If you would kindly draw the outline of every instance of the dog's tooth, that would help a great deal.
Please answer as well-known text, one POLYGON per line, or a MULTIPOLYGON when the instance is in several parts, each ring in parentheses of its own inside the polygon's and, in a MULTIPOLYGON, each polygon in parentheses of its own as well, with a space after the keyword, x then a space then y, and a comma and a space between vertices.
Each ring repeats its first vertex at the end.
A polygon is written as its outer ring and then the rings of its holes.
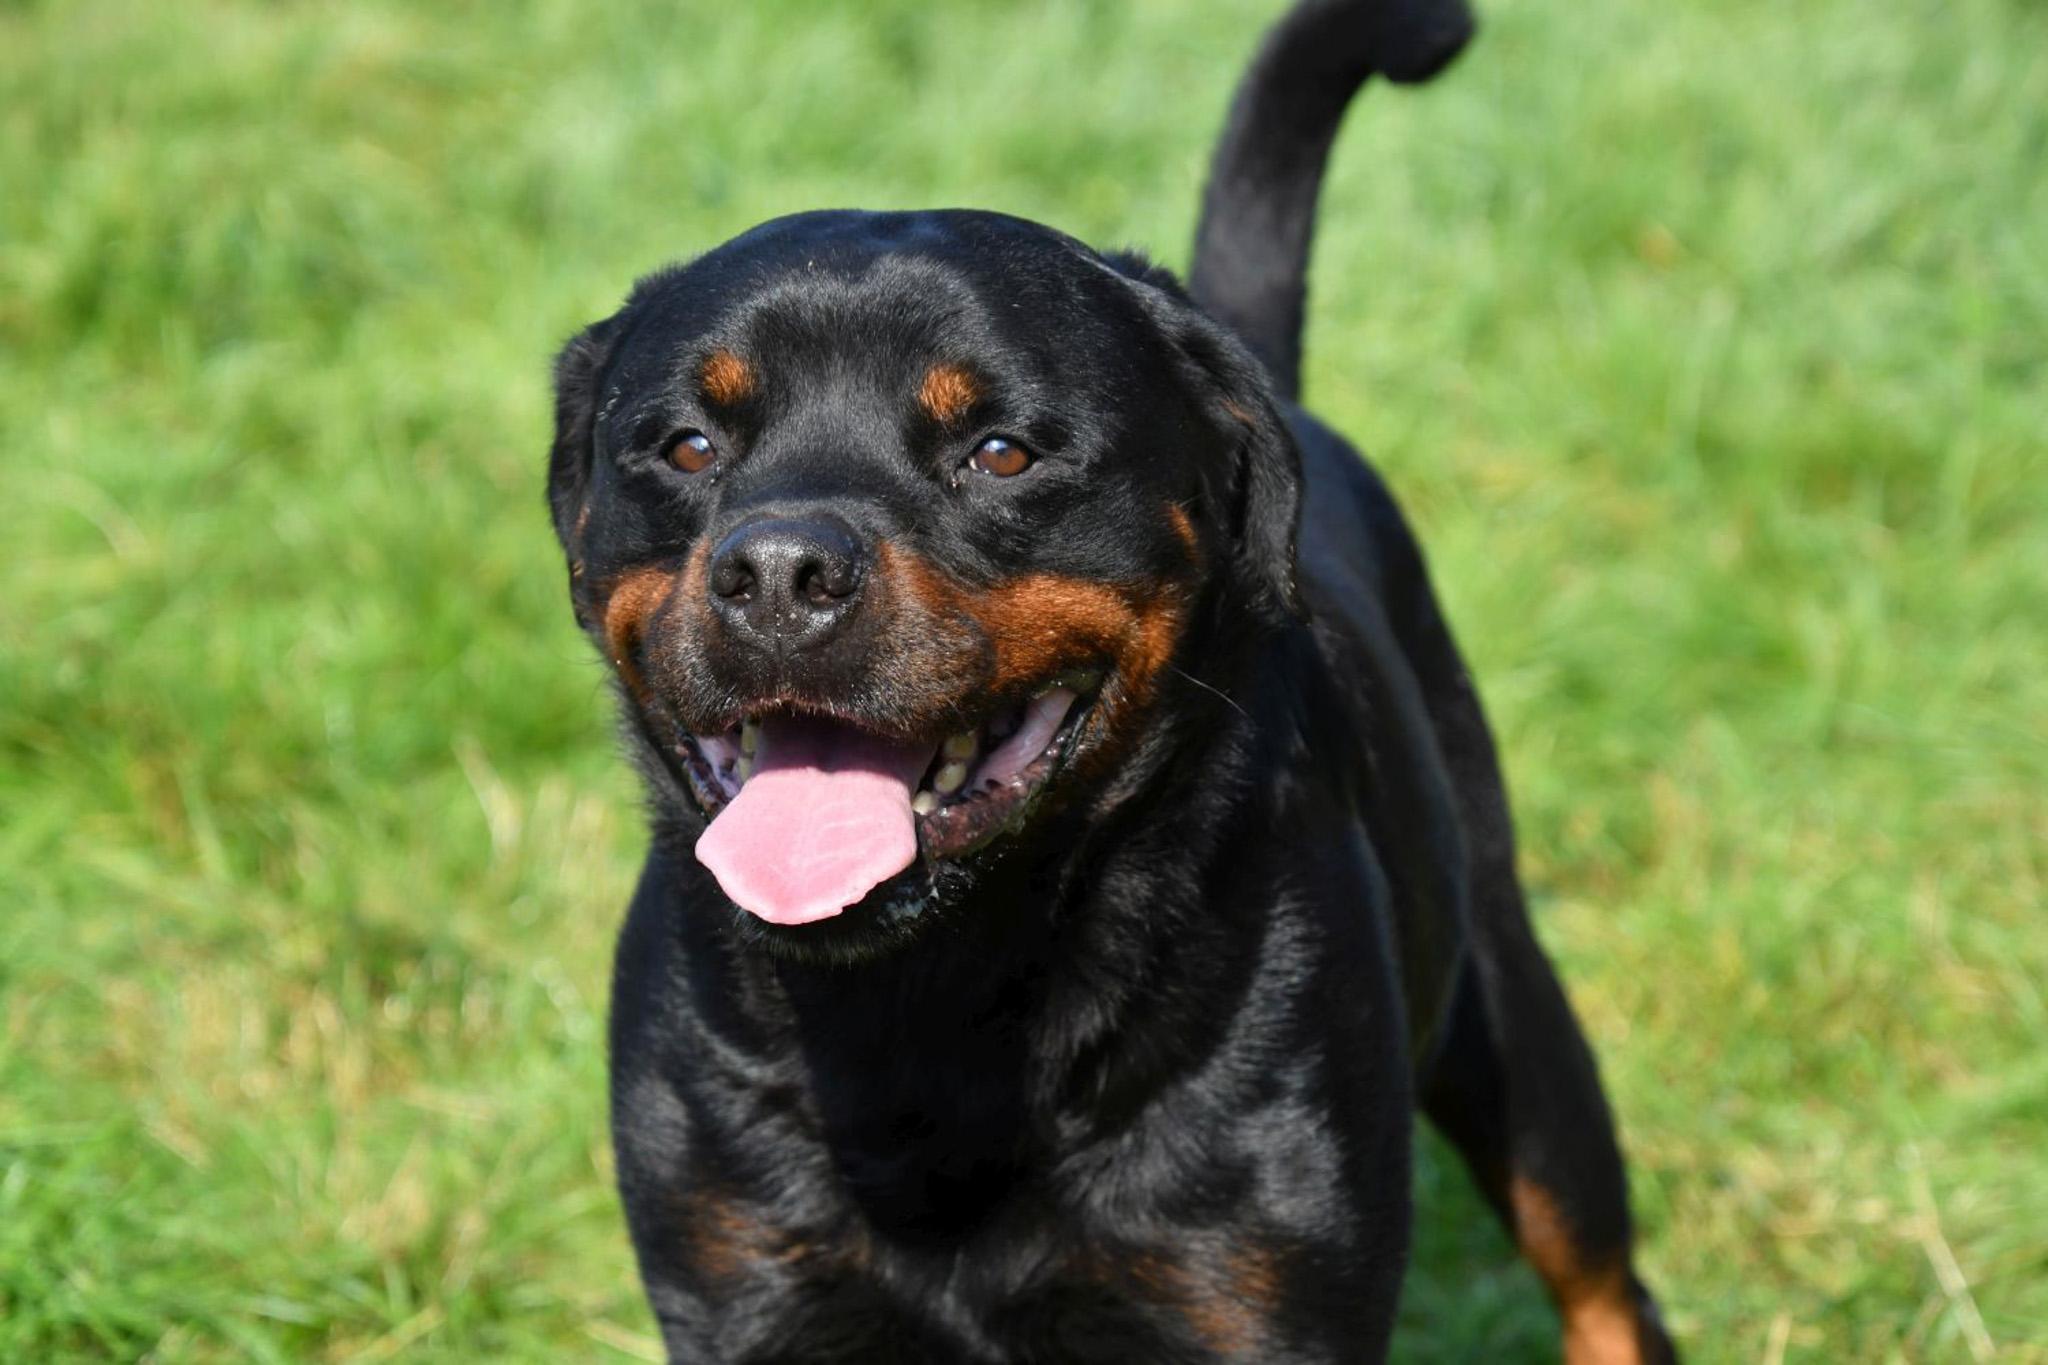
POLYGON ((759 725, 757 721, 749 720, 742 725, 739 744, 740 751, 744 754, 750 756, 754 754, 758 746, 759 725))
POLYGON ((938 808, 939 800, 938 795, 929 789, 918 791, 912 800, 911 805, 914 812, 919 815, 928 815, 938 808))
POLYGON ((943 742, 942 751, 945 758, 952 760, 965 760, 975 755, 979 746, 978 736, 972 732, 963 732, 949 737, 943 742))
POLYGON ((964 784, 967 774, 967 765, 963 762, 955 760, 944 763, 937 772, 933 781, 934 788, 941 794, 950 794, 956 791, 964 784))
POLYGON ((755 766, 755 759, 751 752, 743 750, 737 763, 736 769, 739 780, 743 785, 752 776, 755 766))

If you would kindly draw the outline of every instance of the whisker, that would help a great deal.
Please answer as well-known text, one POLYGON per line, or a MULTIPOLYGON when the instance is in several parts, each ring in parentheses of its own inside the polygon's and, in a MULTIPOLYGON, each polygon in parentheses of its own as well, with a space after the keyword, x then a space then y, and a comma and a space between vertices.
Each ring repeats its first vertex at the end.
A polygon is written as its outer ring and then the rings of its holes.
POLYGON ((1192 683, 1222 700, 1246 719, 1250 719, 1249 712, 1226 693, 1176 665, 1169 665, 1173 671, 1192 683))

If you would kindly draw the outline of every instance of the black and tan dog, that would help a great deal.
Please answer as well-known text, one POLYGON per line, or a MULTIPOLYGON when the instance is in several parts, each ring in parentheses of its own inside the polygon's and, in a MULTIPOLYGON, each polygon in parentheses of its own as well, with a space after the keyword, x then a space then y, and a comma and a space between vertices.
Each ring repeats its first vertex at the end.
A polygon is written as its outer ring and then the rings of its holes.
POLYGON ((612 1034, 613 1117, 621 1188, 644 1278, 673 1359, 689 1362, 1365 1362, 1383 1358, 1409 1243, 1411 1115, 1420 1107, 1456 1145, 1559 1305, 1571 1365, 1672 1360, 1650 1299, 1633 1273, 1624 1173, 1591 1058, 1526 918, 1488 729, 1400 513, 1355 451, 1295 407, 1305 263, 1320 176, 1344 106, 1369 75, 1424 80, 1463 46, 1470 21, 1456 0, 1323 1, 1284 18, 1245 80, 1216 160, 1189 283, 1022 220, 982 212, 813 213, 775 221, 639 284, 620 313, 575 337, 562 354, 549 492, 579 618, 617 671, 630 746, 652 792, 653 846, 618 949, 612 1034))

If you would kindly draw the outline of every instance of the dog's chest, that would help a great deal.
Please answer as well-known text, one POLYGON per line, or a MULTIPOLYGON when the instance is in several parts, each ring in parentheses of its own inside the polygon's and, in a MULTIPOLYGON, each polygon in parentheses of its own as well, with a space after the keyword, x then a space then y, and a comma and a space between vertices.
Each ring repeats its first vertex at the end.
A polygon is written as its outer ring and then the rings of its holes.
POLYGON ((979 1126, 965 1148, 951 1145, 952 1129, 905 1123, 899 1158, 866 1146, 833 1154, 833 1174, 808 1190, 812 1216, 781 1223, 770 1205, 698 1199, 683 1241, 701 1303, 720 1322, 720 1360, 827 1359, 825 1343, 859 1342, 851 1359, 903 1358, 995 1363, 1341 1359, 1298 1339, 1300 1322, 1332 1322, 1329 1307, 1366 1300, 1359 1278, 1374 1262, 1337 1167, 1271 1142, 1242 1143, 1214 1128, 1199 1145, 1185 1114, 1160 1121, 1172 1141, 1148 1142, 1131 1135, 1095 1160, 1043 1163, 1031 1144, 984 1145, 979 1126), (1315 1224, 1289 1223, 1288 1208, 1315 1208, 1315 1224))

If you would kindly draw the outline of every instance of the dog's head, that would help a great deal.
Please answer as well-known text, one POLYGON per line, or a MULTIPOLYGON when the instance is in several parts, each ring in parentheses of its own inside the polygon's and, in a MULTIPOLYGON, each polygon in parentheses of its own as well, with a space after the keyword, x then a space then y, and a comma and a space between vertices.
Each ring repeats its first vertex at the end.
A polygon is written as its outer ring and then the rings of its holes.
POLYGON ((618 314, 575 337, 561 353, 549 492, 578 618, 616 670, 632 725, 653 758, 658 796, 687 831, 709 820, 695 850, 760 939, 778 947, 848 952, 901 938, 938 906, 965 899, 993 860, 1027 845, 1055 809, 1105 810, 1141 791, 1184 739, 1162 715, 1189 672, 1213 672, 1211 621, 1278 622, 1292 612, 1299 464, 1255 360, 1188 303, 1164 274, 1015 218, 975 212, 831 213, 779 219, 640 284, 618 314))

